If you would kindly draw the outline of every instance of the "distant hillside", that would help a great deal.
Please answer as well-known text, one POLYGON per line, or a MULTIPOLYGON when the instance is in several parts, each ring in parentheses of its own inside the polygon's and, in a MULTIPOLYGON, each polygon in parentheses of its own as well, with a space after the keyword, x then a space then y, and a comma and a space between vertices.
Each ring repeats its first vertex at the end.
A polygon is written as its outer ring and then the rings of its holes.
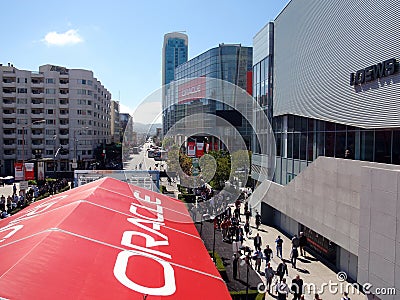
POLYGON ((138 133, 143 133, 147 134, 147 133, 151 134, 155 134, 156 132, 156 128, 162 128, 162 124, 160 123, 150 124, 134 123, 133 130, 138 133))

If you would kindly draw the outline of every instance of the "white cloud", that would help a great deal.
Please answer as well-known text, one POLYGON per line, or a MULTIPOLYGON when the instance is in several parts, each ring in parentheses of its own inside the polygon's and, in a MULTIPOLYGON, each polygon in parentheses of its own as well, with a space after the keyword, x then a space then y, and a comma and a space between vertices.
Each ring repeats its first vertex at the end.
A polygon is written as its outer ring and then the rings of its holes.
POLYGON ((77 30, 73 29, 71 29, 63 33, 58 33, 54 31, 52 32, 47 33, 43 40, 47 45, 63 46, 68 45, 72 45, 83 42, 83 38, 79 35, 77 30))

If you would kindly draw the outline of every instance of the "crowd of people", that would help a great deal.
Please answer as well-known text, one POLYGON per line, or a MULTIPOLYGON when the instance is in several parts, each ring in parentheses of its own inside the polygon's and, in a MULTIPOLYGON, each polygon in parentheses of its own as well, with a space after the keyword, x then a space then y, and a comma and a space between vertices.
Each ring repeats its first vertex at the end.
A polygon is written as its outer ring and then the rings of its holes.
MULTIPOLYGON (((243 246, 243 240, 249 237, 249 231, 251 214, 245 201, 243 214, 245 218, 244 222, 241 221, 240 210, 240 202, 236 202, 235 208, 226 208, 225 213, 221 215, 222 222, 217 218, 214 219, 214 228, 220 228, 222 232, 222 237, 225 242, 238 242, 239 245, 234 252, 232 260, 233 266, 233 278, 237 279, 239 263, 244 260, 248 267, 252 268, 262 276, 264 276, 266 290, 271 296, 275 293, 277 300, 286 300, 292 294, 294 300, 299 300, 304 299, 304 282, 298 273, 290 282, 288 282, 289 268, 283 256, 283 239, 278 235, 275 240, 275 251, 267 243, 264 247, 262 238, 258 232, 252 237, 254 247, 243 246), (272 268, 271 261, 274 255, 280 259, 276 269, 272 268)), ((291 267, 297 271, 296 263, 299 256, 306 257, 307 238, 303 232, 299 232, 299 236, 294 235, 291 240, 291 250, 289 254, 291 267)), ((261 215, 256 211, 254 218, 254 227, 258 230, 261 223, 261 215)), ((346 291, 340 300, 350 300, 346 291)), ((314 294, 314 300, 322 300, 319 294, 314 294)))
POLYGON ((21 190, 17 192, 17 187, 14 182, 13 189, 13 194, 6 197, 3 195, 1 195, 0 200, 0 218, 5 218, 10 216, 17 211, 27 206, 41 196, 46 194, 53 195, 58 193, 68 185, 68 181, 65 179, 59 179, 52 181, 46 181, 38 185, 32 185, 25 193, 21 190))

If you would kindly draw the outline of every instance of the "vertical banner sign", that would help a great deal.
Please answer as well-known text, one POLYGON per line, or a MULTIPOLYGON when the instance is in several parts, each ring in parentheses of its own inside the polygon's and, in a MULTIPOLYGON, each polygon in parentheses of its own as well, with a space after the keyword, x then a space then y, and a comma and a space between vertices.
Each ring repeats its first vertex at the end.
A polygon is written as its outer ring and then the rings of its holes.
POLYGON ((187 145, 187 155, 190 157, 195 157, 196 155, 196 143, 194 142, 188 142, 187 145))
POLYGON ((19 181, 20 180, 24 180, 23 175, 23 164, 18 162, 17 161, 14 165, 15 171, 15 180, 19 181))
POLYGON ((204 154, 204 143, 197 143, 196 148, 196 157, 198 157, 198 158, 203 156, 204 154))
POLYGON ((34 172, 34 163, 25 163, 25 180, 33 180, 35 179, 34 172))
POLYGON ((38 170, 38 180, 43 180, 45 179, 44 174, 44 163, 45 162, 42 161, 38 162, 37 166, 38 170))

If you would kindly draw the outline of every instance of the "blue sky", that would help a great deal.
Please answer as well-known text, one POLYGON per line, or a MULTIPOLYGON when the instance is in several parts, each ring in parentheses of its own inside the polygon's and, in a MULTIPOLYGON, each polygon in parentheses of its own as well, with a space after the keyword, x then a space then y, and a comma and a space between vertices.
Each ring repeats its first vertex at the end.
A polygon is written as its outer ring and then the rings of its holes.
POLYGON ((67 67, 93 70, 94 74, 112 94, 114 100, 120 100, 123 112, 131 111, 149 94, 161 86, 161 54, 164 34, 173 31, 186 31, 189 37, 189 59, 221 43, 240 43, 246 46, 251 46, 253 36, 269 21, 273 20, 290 0, 214 1, 207 0, 203 1, 111 1, 28 1, 2 1, 2 42, 0 46, 0 63, 6 64, 10 62, 20 69, 38 71, 39 66, 48 63, 67 67))

